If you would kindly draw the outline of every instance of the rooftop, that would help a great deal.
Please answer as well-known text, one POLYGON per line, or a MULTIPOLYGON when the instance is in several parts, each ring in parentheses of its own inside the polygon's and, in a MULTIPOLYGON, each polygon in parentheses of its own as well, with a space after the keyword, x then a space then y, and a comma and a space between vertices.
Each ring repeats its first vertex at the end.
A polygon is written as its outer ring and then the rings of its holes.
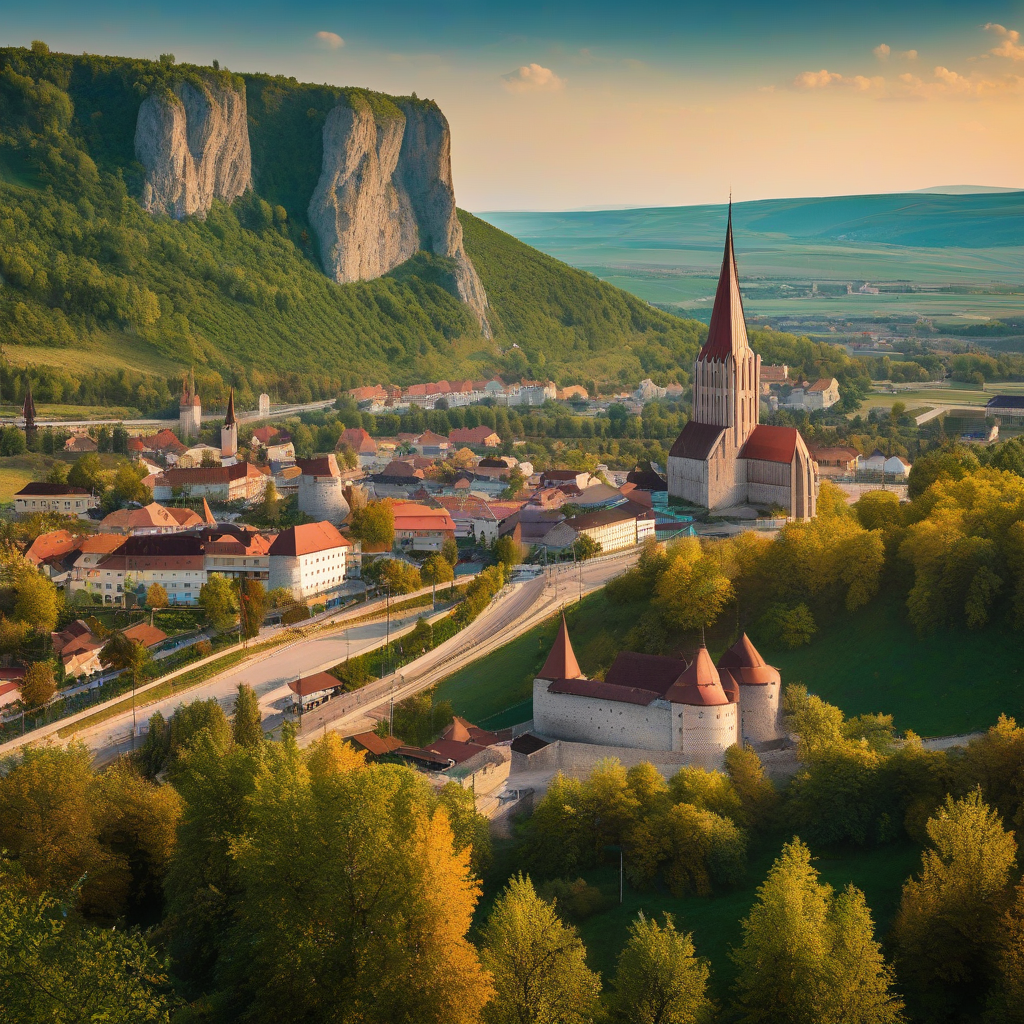
POLYGON ((350 544, 330 522, 319 522, 290 527, 282 531, 278 535, 269 548, 269 555, 274 556, 299 556, 340 547, 349 548, 350 544))

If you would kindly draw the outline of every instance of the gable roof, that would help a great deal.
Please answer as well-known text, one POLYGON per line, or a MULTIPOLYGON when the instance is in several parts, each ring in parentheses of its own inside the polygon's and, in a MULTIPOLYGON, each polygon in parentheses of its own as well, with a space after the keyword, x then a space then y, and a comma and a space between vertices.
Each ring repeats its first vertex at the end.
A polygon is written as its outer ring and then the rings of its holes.
POLYGON ((33 496, 48 497, 71 495, 87 495, 91 492, 85 488, 61 484, 41 482, 33 482, 27 484, 15 494, 15 497, 33 496))
POLYGON ((319 522, 290 527, 280 532, 268 550, 271 556, 290 556, 294 557, 340 547, 351 547, 349 543, 330 522, 319 522))
POLYGON ((663 696, 687 667, 686 662, 676 658, 629 651, 620 651, 605 676, 605 683, 618 686, 637 688, 653 691, 659 696, 663 696))
POLYGON ((700 423, 691 419, 684 426, 669 452, 670 457, 684 458, 699 461, 705 461, 726 428, 719 425, 700 423))
POLYGON ((712 360, 723 361, 728 357, 749 348, 734 251, 730 201, 723 260, 707 338, 698 356, 699 361, 712 360))
POLYGON ((835 383, 837 383, 834 378, 821 378, 816 381, 807 388, 807 392, 822 392, 827 390, 835 383))
POLYGON ((343 686, 338 678, 325 672, 320 672, 289 682, 288 687, 294 693, 302 697, 321 691, 343 686))
POLYGON ((561 617, 561 622, 552 647, 538 677, 553 681, 584 678, 573 650, 569 636, 564 612, 561 617))
POLYGON ((790 464, 794 458, 799 436, 797 429, 793 427, 770 426, 761 424, 755 426, 741 450, 739 457, 745 459, 790 464))
POLYGON ((602 700, 646 706, 661 696, 655 691, 642 688, 611 684, 597 680, 583 679, 564 679, 552 681, 548 688, 548 692, 565 694, 602 700))
POLYGON ((62 529, 39 535, 32 543, 25 552, 26 559, 36 565, 48 559, 65 555, 74 550, 78 547, 78 539, 66 530, 62 529))

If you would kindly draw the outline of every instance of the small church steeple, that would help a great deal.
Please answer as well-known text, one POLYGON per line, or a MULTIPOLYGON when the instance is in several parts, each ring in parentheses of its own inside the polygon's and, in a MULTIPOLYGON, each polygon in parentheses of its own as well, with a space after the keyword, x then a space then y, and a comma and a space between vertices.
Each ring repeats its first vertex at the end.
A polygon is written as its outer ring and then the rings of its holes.
POLYGON ((36 413, 30 382, 29 383, 24 403, 22 412, 25 422, 25 429, 26 443, 30 448, 36 433, 35 419, 36 413))
POLYGON ((221 429, 221 451, 222 461, 227 460, 234 461, 237 455, 238 448, 237 435, 237 424, 235 414, 232 388, 229 393, 229 398, 224 423, 221 429))

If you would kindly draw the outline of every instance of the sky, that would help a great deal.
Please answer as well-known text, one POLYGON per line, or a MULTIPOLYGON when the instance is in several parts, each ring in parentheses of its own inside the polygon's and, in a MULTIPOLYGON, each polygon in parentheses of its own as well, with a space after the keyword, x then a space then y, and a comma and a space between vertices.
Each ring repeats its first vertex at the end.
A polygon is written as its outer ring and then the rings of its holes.
POLYGON ((0 45, 24 45, 41 38, 54 50, 155 57, 169 51, 180 61, 294 76, 299 79, 435 98, 451 123, 453 172, 458 204, 469 210, 554 210, 623 206, 670 206, 725 202, 769 198, 904 191, 938 185, 1024 186, 1024 2, 954 3, 944 0, 772 3, 745 0, 711 3, 588 0, 496 2, 492 0, 391 0, 375 3, 184 0, 34 0, 10 5, 0 20, 0 45))

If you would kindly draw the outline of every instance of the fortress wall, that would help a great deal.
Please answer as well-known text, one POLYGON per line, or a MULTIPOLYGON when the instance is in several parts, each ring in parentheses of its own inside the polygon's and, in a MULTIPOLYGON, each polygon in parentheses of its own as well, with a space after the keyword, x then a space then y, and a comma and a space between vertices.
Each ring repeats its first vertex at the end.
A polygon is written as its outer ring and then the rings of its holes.
POLYGON ((779 739, 784 735, 780 725, 779 692, 781 687, 773 682, 765 685, 740 685, 741 734, 743 743, 757 744, 779 739))
POLYGON ((698 707, 687 705, 672 705, 673 718, 677 731, 677 743, 681 737, 681 750, 690 763, 712 770, 722 768, 725 750, 738 741, 738 707, 735 703, 713 707, 698 707))

